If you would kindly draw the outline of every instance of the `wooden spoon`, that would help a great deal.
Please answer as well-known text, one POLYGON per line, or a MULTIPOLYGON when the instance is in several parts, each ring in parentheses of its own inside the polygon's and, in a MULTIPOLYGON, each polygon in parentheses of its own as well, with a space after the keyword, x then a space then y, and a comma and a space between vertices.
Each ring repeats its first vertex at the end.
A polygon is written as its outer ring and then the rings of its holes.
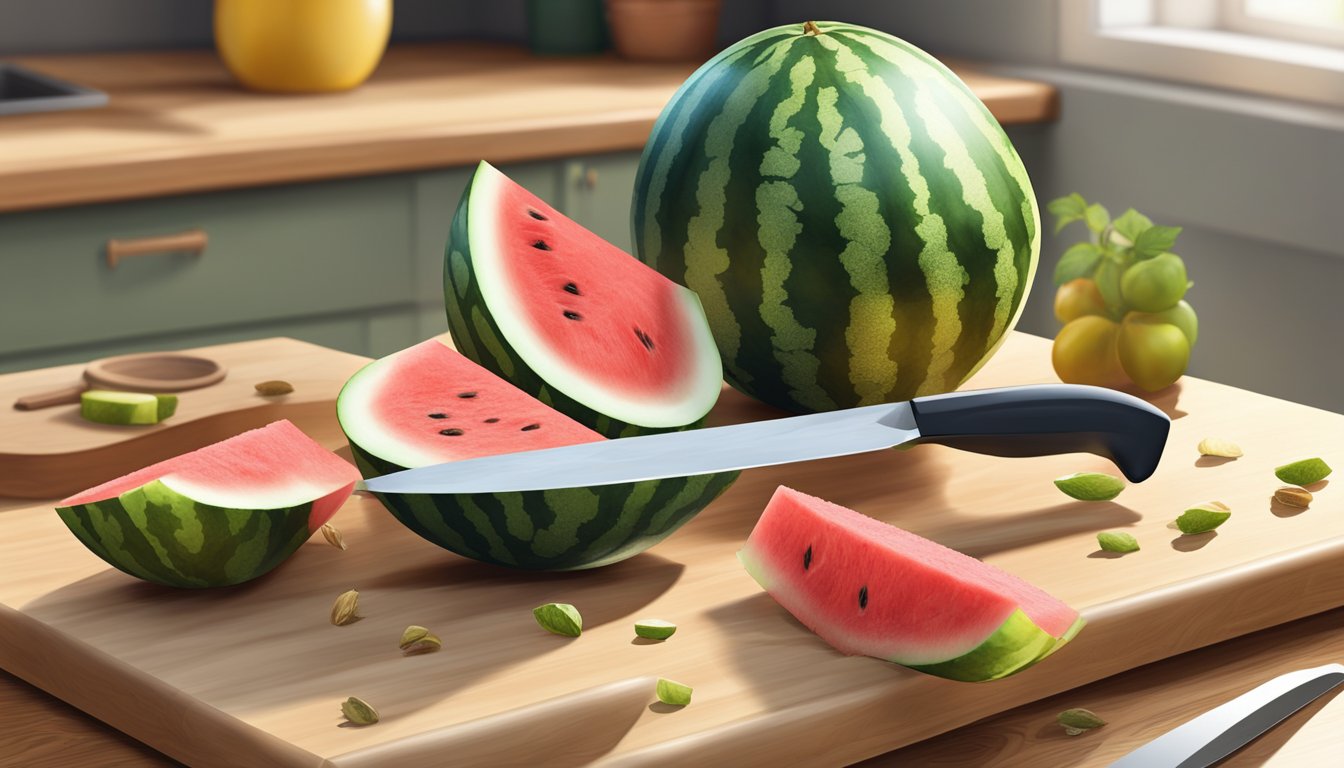
POLYGON ((62 389, 21 397, 15 401, 14 408, 21 410, 34 410, 58 405, 78 403, 81 394, 91 388, 95 388, 152 393, 175 392, 197 389, 217 383, 225 377, 226 369, 215 361, 205 358, 175 353, 143 353, 106 358, 92 362, 83 371, 83 382, 62 389))

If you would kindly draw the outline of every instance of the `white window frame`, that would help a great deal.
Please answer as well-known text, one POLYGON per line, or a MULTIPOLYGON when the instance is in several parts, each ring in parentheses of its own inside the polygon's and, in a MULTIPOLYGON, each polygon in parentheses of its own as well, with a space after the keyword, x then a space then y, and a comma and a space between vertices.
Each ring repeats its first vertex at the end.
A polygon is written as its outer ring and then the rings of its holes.
POLYGON ((1221 0, 1220 17, 1221 26, 1230 31, 1324 46, 1344 46, 1344 27, 1320 28, 1268 18, 1253 16, 1246 13, 1244 0, 1221 0))
MULTIPOLYGON (((1268 37, 1220 26, 1220 4, 1230 0, 1060 0, 1060 57, 1067 64, 1344 107, 1344 48, 1268 37)), ((1246 20, 1258 25, 1275 22, 1257 18, 1246 20)))

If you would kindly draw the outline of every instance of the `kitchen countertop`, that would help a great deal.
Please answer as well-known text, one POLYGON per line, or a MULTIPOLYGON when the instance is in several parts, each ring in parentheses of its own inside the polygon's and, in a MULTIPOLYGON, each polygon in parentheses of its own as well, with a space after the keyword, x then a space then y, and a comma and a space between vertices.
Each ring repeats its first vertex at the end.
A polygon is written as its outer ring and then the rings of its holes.
MULTIPOLYGON (((349 93, 299 96, 249 93, 236 86, 212 50, 21 57, 18 62, 35 70, 109 93, 106 108, 0 117, 0 212, 470 164, 482 158, 503 162, 641 148, 659 111, 695 65, 634 63, 609 57, 537 58, 514 46, 461 42, 393 46, 370 81, 349 93)), ((949 62, 1003 124, 1052 120, 1057 111, 1056 90, 1048 84, 985 74, 969 64, 949 62)))

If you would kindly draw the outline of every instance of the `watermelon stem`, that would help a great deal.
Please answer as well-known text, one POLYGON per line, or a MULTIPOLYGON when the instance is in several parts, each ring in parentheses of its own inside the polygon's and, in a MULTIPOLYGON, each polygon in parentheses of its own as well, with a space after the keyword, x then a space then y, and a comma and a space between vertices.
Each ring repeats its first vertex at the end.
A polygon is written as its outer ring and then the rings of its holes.
POLYGON ((821 34, 821 31, 814 21, 806 21, 803 25, 803 33, 810 36, 817 36, 821 34))

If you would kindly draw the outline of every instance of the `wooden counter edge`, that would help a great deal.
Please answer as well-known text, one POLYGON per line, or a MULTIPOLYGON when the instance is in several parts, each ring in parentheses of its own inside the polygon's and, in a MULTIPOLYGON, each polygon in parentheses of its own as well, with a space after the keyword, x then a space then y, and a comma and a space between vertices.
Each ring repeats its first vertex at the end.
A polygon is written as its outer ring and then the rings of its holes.
MULTIPOLYGON (((468 131, 455 126, 438 130, 411 122, 393 127, 328 136, 311 143, 253 141, 246 144, 204 136, 195 144, 158 155, 121 157, 115 151, 59 167, 0 170, 0 213, 25 211, 173 195, 444 168, 471 164, 485 156, 496 162, 512 162, 641 149, 657 116, 657 110, 643 108, 576 114, 539 115, 525 120, 486 121, 468 131)), ((1058 116, 1058 91, 1047 83, 988 74, 972 63, 948 58, 947 64, 966 80, 998 120, 1005 125, 1052 121, 1058 116)), ((388 50, 387 58, 438 55, 475 44, 397 45, 388 50)), ((115 101, 121 89, 142 96, 155 87, 122 73, 119 82, 106 88, 115 101)), ((156 56, 214 56, 209 51, 189 52, 125 53, 128 71, 156 56)), ((514 70, 525 69, 543 60, 514 54, 488 66, 514 70)), ((59 72, 67 56, 24 57, 22 63, 59 72)), ((171 124, 173 103, 149 115, 171 124)), ((72 125, 79 125, 81 110, 64 113, 72 125)), ((192 102, 210 98, 210 88, 202 88, 192 102)), ((395 102, 379 102, 380 108, 395 107, 395 102)), ((277 113, 290 107, 277 100, 277 113)), ((615 60, 594 60, 620 66, 615 60)), ((0 152, 5 144, 0 132, 0 152)))

